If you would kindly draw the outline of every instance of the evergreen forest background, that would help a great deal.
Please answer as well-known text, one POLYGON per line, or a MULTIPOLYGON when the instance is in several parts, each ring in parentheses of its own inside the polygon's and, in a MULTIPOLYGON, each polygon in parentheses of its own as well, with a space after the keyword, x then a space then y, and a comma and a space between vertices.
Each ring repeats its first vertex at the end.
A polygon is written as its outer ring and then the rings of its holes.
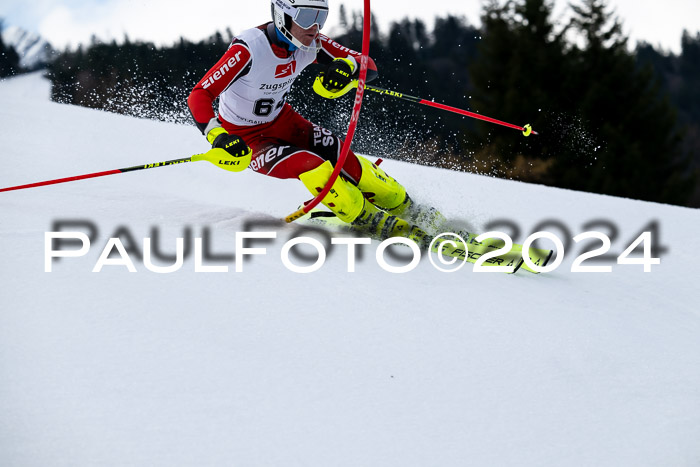
MULTIPOLYGON (((423 20, 406 19, 379 30, 380 18, 374 18, 370 53, 381 72, 374 85, 447 104, 520 125, 528 123, 541 134, 525 138, 518 131, 368 92, 353 147, 357 152, 565 188, 700 208, 700 32, 682 31, 682 50, 678 55, 642 43, 631 51, 620 22, 606 0, 574 0, 570 5, 570 19, 565 25, 554 22, 552 0, 489 0, 483 8, 480 27, 473 26, 466 17, 438 17, 431 31, 423 20)), ((193 138, 198 137, 185 102, 191 89, 225 51, 235 33, 228 29, 200 42, 181 41, 164 47, 125 38, 120 42, 103 43, 95 39, 88 45, 55 53, 46 70, 53 85, 53 100, 142 117, 193 125, 193 138)), ((318 67, 309 67, 296 82, 288 101, 305 117, 343 135, 346 129, 353 99, 351 95, 334 101, 323 100, 310 89, 318 67)), ((362 13, 341 9, 341 32, 332 38, 356 51, 361 49, 362 13)), ((19 56, 0 39, 0 77, 20 74, 19 56)))

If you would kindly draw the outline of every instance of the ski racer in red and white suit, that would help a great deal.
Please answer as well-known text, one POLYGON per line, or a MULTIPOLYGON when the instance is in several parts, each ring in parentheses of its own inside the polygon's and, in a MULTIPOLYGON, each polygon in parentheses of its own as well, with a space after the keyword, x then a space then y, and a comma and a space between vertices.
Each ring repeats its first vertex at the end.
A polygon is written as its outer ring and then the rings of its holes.
MULTIPOLYGON (((228 133, 241 137, 254 152, 250 167, 255 171, 278 178, 297 178, 301 174, 317 167, 327 160, 335 164, 341 145, 340 139, 332 136, 331 132, 311 123, 299 115, 286 101, 294 81, 305 68, 313 63, 330 64, 334 59, 351 57, 359 59, 360 55, 321 35, 321 48, 320 52, 296 50, 290 53, 288 46, 276 36, 273 22, 243 32, 236 37, 225 54, 194 88, 188 99, 188 105, 199 129, 206 134, 211 126, 221 125, 228 133), (220 96, 218 123, 211 105, 220 96)), ((361 170, 357 157, 350 151, 343 173, 355 182, 359 181, 361 170)), ((376 63, 369 59, 368 80, 377 76, 376 63)))
MULTIPOLYGON (((328 14, 327 0, 271 0, 273 22, 244 31, 235 37, 226 53, 194 88, 188 99, 188 106, 198 127, 214 147, 223 148, 235 157, 239 157, 256 172, 281 179, 299 178, 315 197, 328 181, 339 156, 342 141, 327 130, 304 119, 285 101, 297 76, 309 65, 317 63, 328 67, 315 79, 314 90, 326 98, 337 98, 357 86, 360 54, 340 45, 319 32, 328 14), (218 116, 213 112, 212 104, 219 97, 218 116)), ((330 192, 322 202, 343 221, 366 227, 374 234, 384 237, 403 235, 415 229, 399 217, 411 207, 412 202, 403 186, 367 159, 350 152, 342 169, 330 192)), ((369 59, 368 81, 378 76, 375 62, 369 59)))

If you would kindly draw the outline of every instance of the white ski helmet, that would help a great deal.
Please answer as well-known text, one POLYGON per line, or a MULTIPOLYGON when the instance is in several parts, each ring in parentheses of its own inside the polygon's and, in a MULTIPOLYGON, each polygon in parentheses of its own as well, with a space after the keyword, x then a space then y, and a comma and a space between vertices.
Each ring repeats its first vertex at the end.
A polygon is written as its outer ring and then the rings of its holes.
POLYGON ((315 23, 322 30, 328 15, 328 0, 271 0, 272 17, 276 28, 282 36, 294 46, 300 49, 307 51, 312 50, 317 51, 321 47, 318 40, 310 46, 306 46, 291 33, 292 21, 303 29, 310 29, 315 23))

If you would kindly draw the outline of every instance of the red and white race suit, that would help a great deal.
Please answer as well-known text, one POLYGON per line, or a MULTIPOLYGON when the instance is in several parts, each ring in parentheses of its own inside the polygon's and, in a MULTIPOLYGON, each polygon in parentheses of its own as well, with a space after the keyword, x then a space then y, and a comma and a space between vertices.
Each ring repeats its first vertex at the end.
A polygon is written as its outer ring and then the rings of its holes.
MULTIPOLYGON (((329 131, 304 119, 285 101, 294 81, 305 68, 313 63, 327 64, 336 58, 355 57, 358 61, 361 54, 342 46, 324 35, 320 35, 321 48, 319 52, 296 50, 292 52, 278 38, 273 24, 269 23, 240 33, 233 41, 224 55, 194 88, 188 99, 188 106, 199 129, 203 132, 214 118, 213 102, 219 96, 218 120, 227 132, 241 137, 254 152, 251 168, 257 172, 279 178, 297 178, 300 174, 317 167, 327 159, 336 164, 342 141, 329 131)), ((350 153, 343 168, 344 175, 357 182, 361 174, 361 168, 354 153, 350 153)), ((374 61, 369 59, 368 80, 377 76, 374 61)))

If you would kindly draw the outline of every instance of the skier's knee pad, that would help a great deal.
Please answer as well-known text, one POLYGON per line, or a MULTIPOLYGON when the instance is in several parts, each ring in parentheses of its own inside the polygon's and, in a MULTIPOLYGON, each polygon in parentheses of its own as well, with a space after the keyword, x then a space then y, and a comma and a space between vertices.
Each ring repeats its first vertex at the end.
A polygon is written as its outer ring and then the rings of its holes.
MULTIPOLYGON (((365 201, 363 195, 357 187, 338 177, 334 183, 329 193, 321 202, 339 217, 342 220, 346 222, 352 222, 359 216, 363 209, 365 201)), ((326 161, 318 167, 301 174, 299 178, 314 196, 319 194, 323 189, 327 183, 333 171, 333 166, 330 161, 326 161)))
POLYGON ((362 168, 362 174, 357 186, 372 203, 387 211, 397 214, 404 210, 404 203, 407 199, 406 189, 398 182, 393 178, 389 176, 380 168, 363 157, 358 155, 357 157, 362 168))

